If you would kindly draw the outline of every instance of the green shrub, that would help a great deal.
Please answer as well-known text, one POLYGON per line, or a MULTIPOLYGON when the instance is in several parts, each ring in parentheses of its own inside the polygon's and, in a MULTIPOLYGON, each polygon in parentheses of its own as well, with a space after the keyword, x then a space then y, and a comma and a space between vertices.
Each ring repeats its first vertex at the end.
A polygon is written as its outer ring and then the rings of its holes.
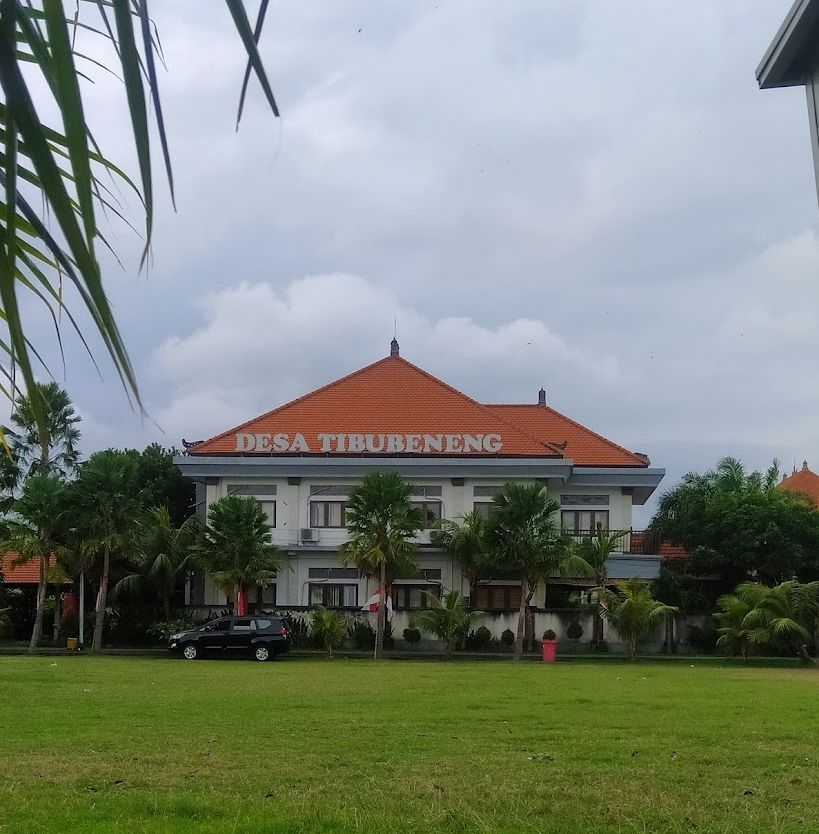
POLYGON ((514 632, 509 629, 505 629, 502 633, 500 639, 502 645, 506 647, 510 647, 514 645, 515 641, 515 636, 514 632))
POLYGON ((583 634, 583 628, 578 621, 572 621, 569 625, 567 629, 567 637, 572 640, 577 640, 581 638, 583 634))
POLYGON ((492 641, 492 634, 488 627, 484 626, 481 626, 473 632, 475 649, 484 650, 489 647, 492 641))
POLYGON ((543 634, 543 641, 552 641, 556 639, 556 633, 551 629, 547 629, 543 634))
POLYGON ((360 650, 374 649, 375 644, 375 631, 368 621, 360 620, 356 620, 348 625, 347 632, 353 648, 360 650))
POLYGON ((692 625, 688 627, 687 641, 689 645, 698 650, 704 652, 711 652, 715 649, 718 637, 716 629, 712 621, 709 618, 702 627, 692 625))
POLYGON ((337 612, 317 604, 311 611, 311 638, 319 645, 328 651, 329 656, 332 656, 332 650, 343 645, 347 630, 345 618, 337 612))
POLYGON ((311 644, 308 622, 303 617, 287 613, 283 617, 289 631, 293 648, 299 649, 308 648, 311 644))
POLYGON ((197 624, 190 618, 180 618, 175 620, 161 621, 152 624, 146 630, 147 635, 159 642, 167 642, 172 634, 188 630, 194 628, 197 624))
POLYGON ((11 620, 7 613, 2 613, 0 616, 0 639, 10 639, 12 635, 13 631, 11 620))
POLYGON ((421 637, 421 633, 419 629, 412 627, 408 627, 403 630, 403 638, 406 642, 411 643, 416 643, 420 641, 421 637))

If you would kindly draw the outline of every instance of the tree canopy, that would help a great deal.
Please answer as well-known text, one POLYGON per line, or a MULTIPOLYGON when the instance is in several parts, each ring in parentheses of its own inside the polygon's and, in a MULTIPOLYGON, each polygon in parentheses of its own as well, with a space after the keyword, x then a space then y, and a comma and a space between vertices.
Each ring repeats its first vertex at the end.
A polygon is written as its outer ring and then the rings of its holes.
POLYGON ((36 382, 27 392, 18 392, 10 418, 10 427, 5 427, 4 431, 12 454, 10 466, 14 466, 16 475, 49 474, 65 477, 74 473, 79 459, 80 417, 75 411, 68 393, 54 381, 45 383, 36 382))
POLYGON ((415 573, 414 557, 416 548, 413 538, 422 526, 421 513, 410 504, 411 488, 408 482, 394 471, 376 471, 366 475, 349 496, 346 514, 348 537, 340 549, 343 563, 355 565, 362 575, 379 579, 379 590, 374 657, 378 659, 382 652, 385 620, 386 586, 391 579, 402 573, 415 573))
MULTIPOLYGON (((116 216, 132 227, 120 196, 125 192, 136 195, 144 216, 144 264, 151 244, 154 210, 152 155, 156 155, 150 122, 154 120, 172 201, 175 187, 156 67, 165 60, 147 0, 112 0, 65 5, 61 0, 4 0, 0 6, 0 182, 4 197, 0 204, 0 312, 5 333, 0 342, 0 393, 11 398, 17 390, 16 368, 29 391, 35 387, 33 364, 42 355, 27 336, 23 316, 25 295, 43 304, 50 315, 62 347, 60 329, 63 319, 79 334, 87 350, 88 343, 75 314, 83 311, 104 345, 129 396, 140 403, 136 378, 106 293, 97 251, 110 247, 99 220, 116 216), (122 79, 122 112, 130 126, 139 174, 133 178, 106 157, 97 142, 85 100, 85 84, 98 69, 122 79)), ((254 28, 241 0, 226 0, 226 21, 232 21, 248 61, 240 93, 237 126, 251 74, 255 76, 274 115, 279 114, 257 47, 268 3, 262 0, 254 28)), ((39 402, 33 401, 35 422, 44 425, 39 402)))
POLYGON ((270 525, 263 509, 256 499, 237 496, 227 496, 213 503, 209 508, 207 522, 200 541, 195 547, 197 559, 213 578, 214 582, 229 595, 236 593, 235 600, 238 609, 240 596, 250 586, 264 587, 272 583, 283 562, 283 557, 279 548, 272 543, 270 525))
POLYGON ((570 540, 563 536, 556 520, 560 505, 541 484, 508 482, 495 497, 487 534, 491 557, 499 568, 517 573, 521 579, 521 597, 515 647, 515 658, 522 657, 526 610, 538 583, 556 574, 591 575, 591 568, 575 551, 570 540))
POLYGON ((720 574, 727 590, 733 589, 739 582, 750 577, 772 584, 797 575, 801 580, 819 577, 819 510, 803 497, 777 488, 778 470, 775 463, 767 472, 747 472, 740 462, 726 457, 712 470, 703 474, 688 473, 680 484, 662 496, 651 526, 672 543, 684 546, 691 556, 691 569, 697 574, 720 574))

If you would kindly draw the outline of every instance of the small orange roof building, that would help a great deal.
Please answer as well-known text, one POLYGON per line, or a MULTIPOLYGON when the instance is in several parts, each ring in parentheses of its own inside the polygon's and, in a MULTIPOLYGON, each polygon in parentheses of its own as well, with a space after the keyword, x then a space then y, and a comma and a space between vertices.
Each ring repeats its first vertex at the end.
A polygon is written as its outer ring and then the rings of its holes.
POLYGON ((778 488, 787 491, 804 495, 812 501, 815 505, 819 506, 819 476, 810 469, 806 460, 805 460, 800 470, 794 470, 792 474, 783 478, 778 488))

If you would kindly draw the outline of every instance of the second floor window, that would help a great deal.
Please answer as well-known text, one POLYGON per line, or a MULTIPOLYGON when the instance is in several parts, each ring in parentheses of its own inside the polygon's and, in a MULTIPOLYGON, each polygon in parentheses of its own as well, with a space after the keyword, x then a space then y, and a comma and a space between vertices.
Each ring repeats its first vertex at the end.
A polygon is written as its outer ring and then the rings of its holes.
POLYGON ((607 531, 609 527, 609 510, 563 510, 561 514, 561 524, 563 532, 571 536, 589 536, 594 534, 598 525, 602 526, 603 530, 607 531))
POLYGON ((314 501, 310 503, 310 527, 321 528, 340 528, 345 526, 346 514, 346 506, 345 502, 337 501, 314 501))
POLYGON ((484 501, 475 501, 473 504, 473 510, 477 512, 480 517, 486 520, 489 519, 494 506, 494 502, 484 501))
POLYGON ((422 520, 422 529, 430 529, 436 526, 437 522, 441 519, 441 503, 438 501, 428 501, 424 502, 418 501, 413 501, 412 507, 420 511, 422 520))
POLYGON ((272 529, 276 527, 276 502, 269 500, 259 499, 260 506, 261 506, 267 517, 268 523, 272 529))

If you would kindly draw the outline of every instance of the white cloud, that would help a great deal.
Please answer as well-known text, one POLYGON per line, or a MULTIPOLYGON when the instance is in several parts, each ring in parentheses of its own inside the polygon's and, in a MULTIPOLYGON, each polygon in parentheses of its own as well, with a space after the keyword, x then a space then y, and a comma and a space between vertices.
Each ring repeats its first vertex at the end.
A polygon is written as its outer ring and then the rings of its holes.
MULTIPOLYGON (((116 268, 105 274, 150 412, 173 442, 218 431, 384 355, 397 317, 403 355, 479 399, 531 401, 542 383, 557 408, 678 473, 733 451, 764 467, 771 454, 819 461, 814 357, 819 349, 819 245, 815 231, 817 211, 802 90, 758 91, 752 72, 785 13, 782 3, 568 0, 524 4, 477 0, 356 0, 343 4, 273 4, 261 46, 284 117, 275 123, 254 83, 239 135, 232 128, 244 57, 223 4, 204 4, 196 16, 179 0, 155 10, 170 71, 161 81, 175 168, 179 214, 172 214, 159 184, 154 266, 147 280, 122 280, 116 268)), ((94 418, 85 429, 88 443, 140 443, 157 432, 130 413, 114 381, 102 387, 76 346, 69 351, 69 389, 94 418)), ((130 171, 136 171, 119 82, 102 74, 88 99, 97 138, 130 171)), ((117 240, 129 265, 137 263, 141 242, 126 235, 117 240)))
POLYGON ((399 302, 395 294, 357 276, 338 274, 311 276, 295 281, 279 292, 273 285, 244 283, 207 297, 197 303, 205 322, 190 335, 168 339, 155 351, 154 366, 176 389, 170 401, 157 412, 158 422, 170 432, 213 434, 387 355, 394 320, 398 321, 402 355, 478 399, 489 401, 534 401, 539 384, 582 378, 597 389, 615 391, 628 377, 614 355, 595 356, 569 344, 543 321, 522 318, 490 328, 465 317, 435 319, 399 302))

